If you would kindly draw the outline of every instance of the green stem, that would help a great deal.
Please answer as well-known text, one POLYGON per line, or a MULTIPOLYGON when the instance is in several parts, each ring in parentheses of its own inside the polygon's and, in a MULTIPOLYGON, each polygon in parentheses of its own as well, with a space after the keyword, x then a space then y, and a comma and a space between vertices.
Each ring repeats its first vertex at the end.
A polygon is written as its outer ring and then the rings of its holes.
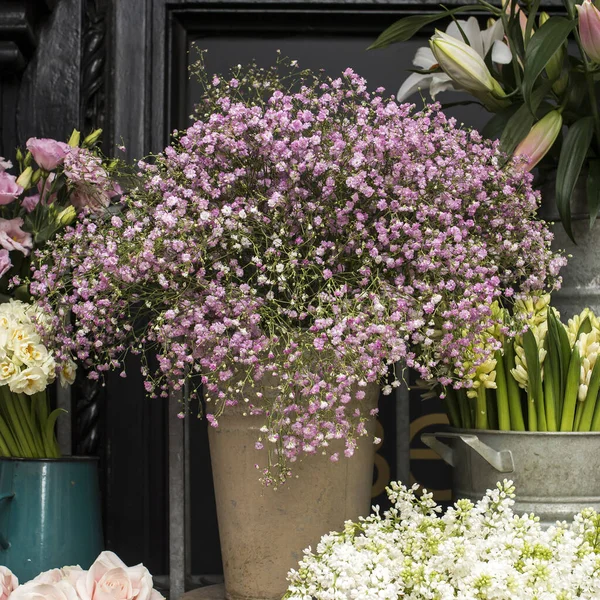
POLYGON ((15 457, 19 457, 21 454, 20 450, 6 422, 2 416, 0 416, 0 434, 8 447, 8 456, 15 457))
POLYGON ((487 429, 489 428, 487 412, 487 403, 486 392, 485 388, 482 384, 477 388, 476 407, 476 414, 475 425, 476 429, 487 429))
POLYGON ((600 360, 597 360, 592 371, 587 395, 584 404, 583 413, 579 424, 578 431, 582 431, 587 432, 591 430, 596 408, 598 395, 600 388, 600 360))
POLYGON ((444 404, 449 418, 450 424, 454 427, 459 428, 463 427, 457 401, 456 393, 452 388, 448 387, 446 390, 446 395, 444 400, 444 404))
POLYGON ((497 400, 495 390, 491 389, 486 389, 486 397, 487 411, 488 423, 489 429, 495 430, 499 430, 498 415, 497 400))
POLYGON ((546 370, 543 380, 546 418, 547 430, 553 432, 557 432, 556 403, 554 393, 554 382, 550 373, 546 370))
POLYGON ((28 407, 28 402, 23 394, 17 394, 15 397, 15 404, 22 418, 22 422, 29 433, 29 437, 30 445, 32 442, 37 458, 44 458, 44 448, 41 439, 40 432, 36 430, 35 424, 31 418, 30 404, 28 407))
POLYGON ((580 372, 580 357, 577 345, 575 345, 572 351, 572 355, 569 364, 567 376, 564 401, 560 429, 561 432, 571 432, 573 429, 578 393, 580 372))
POLYGON ((583 404, 583 402, 579 401, 577 403, 575 416, 574 423, 573 431, 579 431, 579 427, 582 419, 583 409, 584 409, 583 404))
POLYGON ((525 431, 525 425, 523 411, 521 401, 521 392, 519 387, 511 372, 516 366, 514 349, 512 341, 507 340, 504 345, 504 368, 506 379, 509 408, 510 415, 511 429, 517 431, 525 431))
POLYGON ((461 416, 461 421, 464 428, 469 429, 473 428, 473 421, 470 407, 468 398, 464 389, 459 389, 457 393, 459 404, 459 408, 461 416))
POLYGON ((531 385, 529 385, 527 391, 528 422, 527 430, 533 432, 538 431, 537 415, 536 408, 536 399, 534 394, 531 389, 531 385))
POLYGON ((498 423, 498 428, 502 431, 509 431, 511 426, 511 421, 508 394, 506 375, 504 365, 504 360, 501 351, 497 350, 495 353, 496 365, 496 383, 497 387, 496 392, 497 405, 498 423))
POLYGON ((34 458, 34 448, 30 445, 24 428, 14 404, 14 399, 12 393, 6 386, 1 386, 4 399, 4 404, 8 412, 11 426, 15 434, 15 436, 23 452, 24 458, 34 458))

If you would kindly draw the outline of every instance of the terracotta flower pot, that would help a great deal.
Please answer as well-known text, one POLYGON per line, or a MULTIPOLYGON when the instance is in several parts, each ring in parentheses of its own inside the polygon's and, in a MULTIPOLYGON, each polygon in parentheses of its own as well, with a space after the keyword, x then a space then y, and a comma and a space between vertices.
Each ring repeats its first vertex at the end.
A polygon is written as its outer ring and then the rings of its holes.
MULTIPOLYGON (((260 482, 256 464, 266 464, 265 451, 257 451, 254 447, 265 418, 258 416, 250 417, 232 411, 219 417, 219 428, 210 428, 209 436, 225 582, 226 596, 229 600, 279 600, 287 588, 286 575, 301 559, 303 549, 309 546, 315 547, 322 535, 342 528, 344 521, 368 514, 370 509, 374 456, 373 438, 375 418, 368 425, 369 436, 361 439, 355 455, 351 459, 344 458, 342 444, 339 462, 332 462, 327 455, 310 456, 293 465, 292 477, 276 490, 264 487, 260 482)), ((378 405, 379 387, 372 385, 367 388, 367 394, 361 405, 370 409, 378 405)))

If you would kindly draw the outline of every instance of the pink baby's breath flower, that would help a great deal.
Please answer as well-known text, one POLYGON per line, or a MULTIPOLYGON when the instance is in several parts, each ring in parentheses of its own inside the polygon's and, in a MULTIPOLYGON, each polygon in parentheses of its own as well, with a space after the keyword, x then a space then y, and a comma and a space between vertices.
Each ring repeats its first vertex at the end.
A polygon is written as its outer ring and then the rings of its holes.
MULTIPOLYGON (((249 75, 209 79, 192 126, 174 135, 171 145, 150 164, 140 161, 137 189, 124 199, 122 213, 109 219, 89 214, 42 250, 30 290, 47 309, 67 303, 75 321, 54 320, 55 347, 79 357, 96 376, 122 361, 129 349, 157 348, 157 371, 144 370, 146 392, 159 397, 201 382, 210 411, 205 418, 216 428, 216 414, 239 407, 266 420, 260 439, 268 441, 278 462, 260 469, 265 482, 279 483, 289 475, 288 465, 306 454, 327 453, 331 440, 343 440, 344 449, 330 457, 352 456, 359 437, 367 433, 366 387, 385 378, 390 364, 401 361, 427 380, 436 379, 457 385, 478 367, 469 352, 486 330, 501 325, 514 335, 516 323, 498 323, 489 307, 494 301, 559 285, 558 272, 565 260, 549 250, 552 237, 546 225, 535 218, 539 198, 531 186, 531 176, 507 164, 497 145, 458 127, 433 105, 419 112, 382 94, 367 92, 366 82, 350 69, 340 79, 309 79, 291 91, 270 71, 250 71, 249 75)), ((102 166, 88 152, 74 152, 65 158, 65 173, 73 187, 93 185, 108 196, 114 192, 102 166)), ((398 381, 383 386, 391 394, 398 381)))

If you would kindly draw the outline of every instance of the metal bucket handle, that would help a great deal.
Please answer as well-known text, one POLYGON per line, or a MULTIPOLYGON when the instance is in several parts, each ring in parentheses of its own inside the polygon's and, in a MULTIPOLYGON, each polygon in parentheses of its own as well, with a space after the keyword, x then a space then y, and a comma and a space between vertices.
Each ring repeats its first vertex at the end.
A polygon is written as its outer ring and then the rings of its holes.
POLYGON ((438 438, 444 438, 459 439, 471 448, 492 466, 493 468, 502 473, 510 473, 514 471, 514 462, 511 450, 505 450, 497 451, 484 443, 474 434, 468 434, 449 432, 437 432, 435 433, 423 433, 420 438, 424 444, 433 450, 447 463, 451 466, 455 466, 453 449, 439 440, 438 438))

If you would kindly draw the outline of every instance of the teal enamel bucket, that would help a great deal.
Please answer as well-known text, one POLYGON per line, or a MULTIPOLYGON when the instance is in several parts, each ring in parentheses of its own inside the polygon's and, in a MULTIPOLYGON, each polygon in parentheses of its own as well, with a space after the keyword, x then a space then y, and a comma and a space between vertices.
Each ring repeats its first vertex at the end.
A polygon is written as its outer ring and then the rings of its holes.
POLYGON ((8 567, 22 583, 49 569, 78 564, 87 570, 103 549, 97 458, 87 457, 67 457, 58 459, 40 459, 0 458, 0 564, 8 567))

